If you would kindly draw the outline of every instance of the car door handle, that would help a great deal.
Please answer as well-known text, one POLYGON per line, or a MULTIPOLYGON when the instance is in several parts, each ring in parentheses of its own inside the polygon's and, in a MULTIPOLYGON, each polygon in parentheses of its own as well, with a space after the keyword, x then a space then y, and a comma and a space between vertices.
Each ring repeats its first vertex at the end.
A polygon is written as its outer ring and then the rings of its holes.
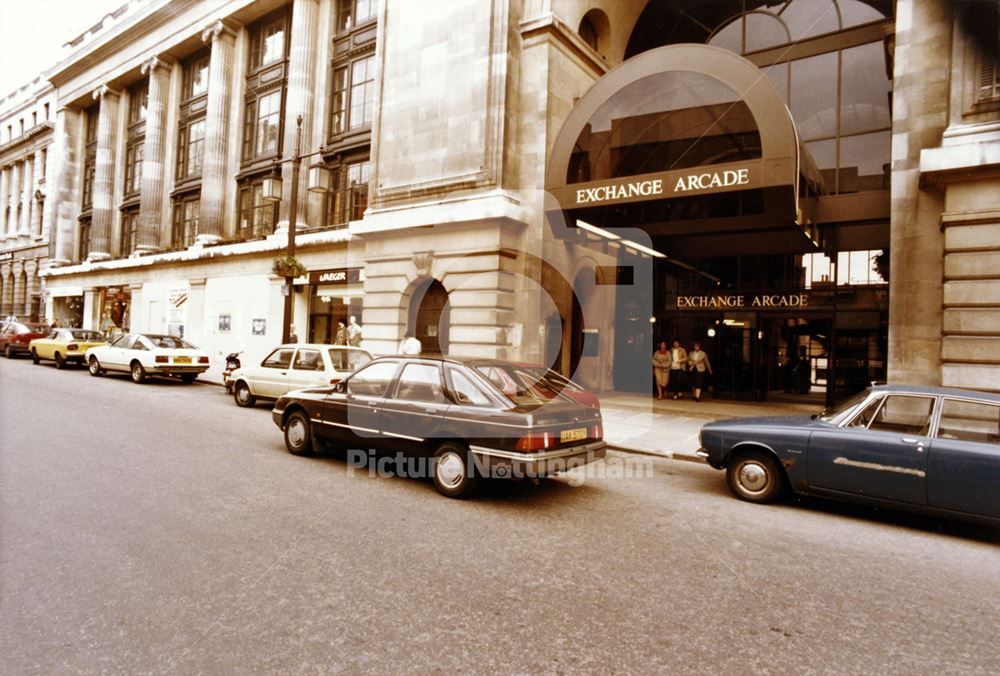
POLYGON ((369 402, 368 403, 369 407, 373 409, 377 409, 378 405, 378 401, 371 401, 369 402))
POLYGON ((907 444, 916 445, 918 452, 923 452, 924 448, 923 440, 916 438, 903 437, 901 440, 902 442, 907 444))

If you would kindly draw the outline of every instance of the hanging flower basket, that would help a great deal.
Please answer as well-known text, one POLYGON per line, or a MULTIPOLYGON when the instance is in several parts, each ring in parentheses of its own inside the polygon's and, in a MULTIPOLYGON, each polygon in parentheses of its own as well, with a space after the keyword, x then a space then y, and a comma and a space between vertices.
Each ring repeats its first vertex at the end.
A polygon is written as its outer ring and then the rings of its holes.
POLYGON ((288 256, 276 258, 273 263, 272 270, 274 274, 280 277, 300 277, 305 275, 308 271, 306 267, 294 257, 288 256))

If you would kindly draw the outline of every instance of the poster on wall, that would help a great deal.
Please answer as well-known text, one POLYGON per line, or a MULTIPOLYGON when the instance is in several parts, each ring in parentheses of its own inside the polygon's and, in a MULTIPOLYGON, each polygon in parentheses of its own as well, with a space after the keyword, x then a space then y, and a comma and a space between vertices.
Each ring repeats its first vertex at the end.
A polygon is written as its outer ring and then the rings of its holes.
POLYGON ((218 329, 220 333, 230 333, 231 329, 231 314, 220 314, 218 318, 218 329))
POLYGON ((176 288, 169 291, 169 313, 168 334, 182 338, 184 337, 184 316, 186 308, 185 306, 188 298, 188 292, 187 288, 176 288))
POLYGON ((261 336, 265 335, 266 331, 266 319, 262 318, 254 318, 252 321, 252 335, 257 336, 261 336))

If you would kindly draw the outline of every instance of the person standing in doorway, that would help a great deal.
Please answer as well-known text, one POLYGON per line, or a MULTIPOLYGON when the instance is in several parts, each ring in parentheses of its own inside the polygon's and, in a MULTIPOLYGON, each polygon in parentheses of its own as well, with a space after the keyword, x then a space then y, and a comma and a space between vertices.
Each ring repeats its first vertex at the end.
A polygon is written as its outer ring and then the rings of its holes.
POLYGON ((402 341, 400 343, 398 350, 400 354, 408 356, 419 356, 422 349, 421 341, 415 337, 411 331, 407 330, 402 341))
POLYGON ((653 354, 652 361, 653 373, 657 390, 657 399, 662 399, 665 392, 668 388, 671 363, 671 354, 667 347, 667 343, 663 340, 659 345, 659 349, 653 354))
POLYGON ((671 361, 669 379, 669 388, 674 394, 673 399, 679 399, 682 395, 682 391, 684 384, 684 376, 687 366, 688 358, 686 350, 681 346, 679 341, 675 339, 672 343, 671 354, 671 361))
POLYGON ((692 387, 695 401, 700 401, 701 394, 703 387, 704 378, 706 373, 711 374, 712 370, 707 354, 701 348, 701 343, 695 340, 692 351, 688 355, 689 370, 693 373, 692 387))
POLYGON ((347 345, 348 340, 347 337, 347 330, 346 326, 343 321, 337 321, 337 330, 335 336, 334 345, 347 345))
POLYGON ((362 327, 358 324, 355 316, 352 314, 349 318, 347 328, 347 339, 348 345, 355 347, 360 347, 362 338, 362 327))

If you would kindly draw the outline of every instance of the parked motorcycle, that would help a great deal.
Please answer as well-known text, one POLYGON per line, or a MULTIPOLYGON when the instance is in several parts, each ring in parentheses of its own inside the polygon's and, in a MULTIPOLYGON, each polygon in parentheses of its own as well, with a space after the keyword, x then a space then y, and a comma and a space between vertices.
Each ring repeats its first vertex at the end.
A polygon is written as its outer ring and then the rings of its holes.
POLYGON ((241 367, 240 355, 244 352, 241 350, 239 351, 230 353, 225 357, 226 365, 223 374, 223 383, 228 394, 232 392, 232 383, 229 379, 232 373, 241 367))

